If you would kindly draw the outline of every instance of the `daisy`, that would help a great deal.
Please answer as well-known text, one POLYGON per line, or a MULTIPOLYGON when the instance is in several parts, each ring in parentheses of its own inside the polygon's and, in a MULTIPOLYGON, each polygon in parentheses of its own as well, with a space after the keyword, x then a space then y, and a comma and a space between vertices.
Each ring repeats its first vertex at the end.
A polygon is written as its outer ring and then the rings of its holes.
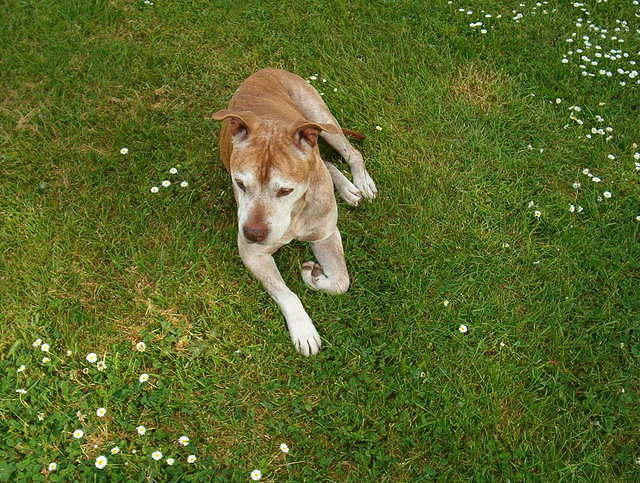
POLYGON ((152 458, 157 461, 161 459, 162 459, 163 455, 161 451, 154 451, 151 455, 152 458))
POLYGON ((102 469, 106 466, 108 461, 106 457, 102 455, 101 455, 97 457, 95 461, 95 465, 98 469, 102 469))
POLYGON ((261 479, 262 478, 262 474, 261 471, 256 469, 251 472, 250 476, 252 480, 257 481, 261 479))
POLYGON ((144 373, 139 376, 139 382, 142 383, 147 382, 149 379, 149 375, 146 373, 144 373))
POLYGON ((635 217, 635 220, 639 222, 640 222, 640 215, 639 215, 635 217))
POLYGON ((171 466, 174 465, 175 461, 175 459, 173 458, 167 458, 166 461, 167 464, 171 466))
POLYGON ((178 170, 174 167, 172 167, 169 171, 170 174, 177 174, 178 172, 178 170))
POLYGON ((468 332, 468 328, 467 325, 461 324, 458 329, 460 332, 464 334, 468 332))
POLYGON ((16 393, 22 394, 26 394, 28 392, 24 389, 16 389, 16 393))
POLYGON ((168 180, 163 180, 165 181, 161 181, 163 182, 161 183, 163 187, 169 187, 171 184, 172 183, 168 180))
POLYGON ((42 343, 42 340, 39 338, 32 343, 32 346, 35 348, 39 347, 42 343))
POLYGON ((58 465, 57 464, 56 462, 50 462, 48 466, 48 471, 52 472, 57 470, 58 465))
POLYGON ((98 408, 96 411, 96 415, 99 417, 104 417, 106 414, 106 409, 104 408, 98 408))
POLYGON ((140 435, 144 435, 146 434, 146 430, 145 426, 141 425, 139 425, 136 429, 137 433, 140 435))
POLYGON ((572 186, 573 188, 577 190, 578 189, 581 187, 581 183, 579 182, 574 182, 572 186))
POLYGON ((609 158, 607 159, 614 160, 615 160, 615 155, 611 154, 610 153, 607 157, 609 158))
POLYGON ((75 439, 79 439, 83 437, 84 435, 84 431, 81 429, 75 429, 77 430, 73 431, 73 436, 75 439))
POLYGON ((112 455, 115 455, 120 453, 120 448, 117 446, 112 448, 111 449, 110 451, 112 455))
POLYGON ((97 354, 93 353, 89 353, 86 357, 86 360, 91 363, 95 363, 98 359, 98 358, 97 354))
POLYGON ((129 151, 128 148, 124 147, 122 148, 121 148, 120 152, 123 156, 124 155, 128 154, 129 151))
POLYGON ((560 104, 562 101, 562 99, 560 98, 556 98, 556 101, 555 99, 556 104, 560 104))
POLYGON ((178 439, 179 444, 183 446, 187 446, 189 443, 190 439, 185 434, 178 439))
POLYGON ((599 177, 595 176, 592 179, 593 182, 597 183, 601 182, 601 179, 599 177))
POLYGON ((579 213, 581 213, 583 211, 583 207, 579 205, 578 204, 577 211, 579 213))
POLYGON ((102 361, 97 362, 96 366, 99 371, 102 371, 106 369, 106 364, 103 359, 102 361))
POLYGON ((153 188, 152 186, 150 190, 151 192, 152 193, 157 193, 159 192, 159 188, 157 186, 153 186, 153 188))
POLYGON ((282 443, 281 445, 280 443, 280 450, 284 453, 286 454, 289 453, 289 448, 287 444, 286 443, 282 443))
POLYGON ((48 352, 50 348, 49 344, 43 343, 45 344, 41 344, 40 349, 45 352, 48 352))
POLYGON ((38 413, 37 417, 38 421, 43 421, 45 418, 45 414, 41 412, 42 413, 38 413))
POLYGON ((67 350, 66 353, 67 356, 69 357, 73 356, 71 355, 73 354, 71 350, 67 350))
POLYGON ((571 213, 575 212, 575 207, 572 203, 571 205, 570 203, 569 210, 571 213))
POLYGON ((17 368, 17 372, 19 373, 22 372, 26 370, 26 366, 25 365, 21 365, 17 368))
POLYGON ((500 342, 500 347, 505 347, 506 345, 506 343, 502 342, 500 342))
POLYGON ((448 300, 444 300, 443 303, 444 307, 448 307, 449 303, 449 301, 448 300))
POLYGON ((197 459, 195 455, 192 454, 187 457, 187 462, 191 464, 195 463, 196 459, 197 459))
POLYGON ((45 364, 49 363, 50 362, 50 358, 48 357, 43 357, 42 359, 42 363, 45 364))
POLYGON ((527 208, 530 208, 534 206, 535 205, 534 201, 530 201, 527 206, 529 207, 527 208))
POLYGON ((382 131, 383 128, 381 126, 377 125, 375 127, 376 130, 381 131, 382 131))
POLYGON ((139 352, 144 352, 146 349, 146 344, 142 341, 141 341, 136 344, 136 350, 141 351, 139 352))
POLYGON ((582 172, 584 175, 588 175, 590 171, 588 168, 584 168, 582 171, 582 172))
POLYGON ((181 187, 184 188, 188 186, 188 182, 186 181, 182 181, 180 184, 181 187))
POLYGON ((610 193, 612 192, 607 191, 603 192, 603 194, 604 198, 611 198, 612 194, 610 193))
POLYGON ((635 152, 633 156, 635 160, 640 160, 640 152, 635 152))
POLYGON ((536 218, 540 218, 542 213, 538 210, 536 210, 535 212, 534 210, 534 215, 536 218))

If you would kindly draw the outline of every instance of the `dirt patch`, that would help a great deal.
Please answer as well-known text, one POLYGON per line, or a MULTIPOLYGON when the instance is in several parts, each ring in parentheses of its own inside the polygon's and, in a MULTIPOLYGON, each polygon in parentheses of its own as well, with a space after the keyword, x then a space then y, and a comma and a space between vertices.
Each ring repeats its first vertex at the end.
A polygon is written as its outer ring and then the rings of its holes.
POLYGON ((501 92, 509 82, 505 75, 492 70, 485 66, 476 63, 472 63, 459 67, 450 84, 450 90, 456 98, 474 106, 484 109, 489 109, 501 104, 501 92))

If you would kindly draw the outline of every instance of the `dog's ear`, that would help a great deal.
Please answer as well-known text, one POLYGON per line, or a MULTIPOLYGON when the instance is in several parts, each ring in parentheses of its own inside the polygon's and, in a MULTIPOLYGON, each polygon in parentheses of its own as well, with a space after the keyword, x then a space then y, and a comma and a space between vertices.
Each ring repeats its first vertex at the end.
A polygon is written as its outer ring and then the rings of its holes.
POLYGON ((228 119, 229 121, 230 132, 233 137, 237 139, 245 139, 252 131, 255 127, 257 119, 254 113, 247 111, 233 111, 228 109, 224 109, 214 113, 211 117, 212 119, 222 121, 228 119))
POLYGON ((301 148, 305 148, 304 143, 310 147, 316 147, 320 132, 324 131, 335 134, 342 132, 333 124, 327 124, 315 123, 307 121, 295 124, 292 130, 295 144, 301 148))

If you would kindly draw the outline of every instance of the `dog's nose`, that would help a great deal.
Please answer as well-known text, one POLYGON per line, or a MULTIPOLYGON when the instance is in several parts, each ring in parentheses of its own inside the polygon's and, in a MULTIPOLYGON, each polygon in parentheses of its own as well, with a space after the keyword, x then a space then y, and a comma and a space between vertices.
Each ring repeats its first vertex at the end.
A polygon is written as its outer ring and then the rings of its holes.
POLYGON ((256 242, 261 242, 267 238, 268 232, 268 228, 266 224, 262 223, 251 223, 243 226, 244 235, 249 241, 256 242))

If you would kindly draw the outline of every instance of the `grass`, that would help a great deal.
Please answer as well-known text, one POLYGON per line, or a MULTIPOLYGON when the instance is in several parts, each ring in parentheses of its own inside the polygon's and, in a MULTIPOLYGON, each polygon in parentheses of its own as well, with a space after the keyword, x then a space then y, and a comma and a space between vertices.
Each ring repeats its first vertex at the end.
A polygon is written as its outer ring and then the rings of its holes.
POLYGON ((561 64, 571 32, 598 36, 574 25, 581 16, 613 31, 616 18, 630 21, 625 45, 602 39, 603 48, 623 48, 638 59, 637 8, 630 2, 587 2, 590 17, 569 4, 552 2, 546 15, 527 0, 520 23, 502 2, 328 2, 182 2, 7 0, 0 22, 0 428, 0 480, 246 480, 254 468, 271 480, 549 480, 630 481, 640 479, 640 371, 640 312, 639 185, 631 143, 639 143, 638 85, 619 86, 619 76, 582 77, 576 62, 561 64), (304 303, 324 339, 323 352, 311 359, 300 358, 289 341, 278 308, 241 265, 235 245, 235 212, 228 179, 217 156, 218 125, 206 117, 223 107, 244 77, 264 66, 282 67, 306 77, 318 73, 316 84, 342 125, 369 135, 360 147, 381 193, 376 201, 353 210, 340 203, 340 223, 353 286, 345 296, 331 297, 309 291, 298 277, 299 265, 310 258, 310 250, 299 242, 283 248, 276 258, 284 277, 304 303), (469 27, 483 8, 494 15, 487 35, 469 27), (592 125, 614 126, 613 140, 584 139, 592 125), (40 363, 45 354, 30 344, 38 337, 51 345, 49 364, 40 363), (166 179, 190 182, 151 194, 148 189, 166 179), (108 367, 103 372, 84 360, 87 353, 96 352, 108 367), (149 457, 156 449, 177 460, 173 467, 149 457), (582 128, 569 119, 571 104, 581 105, 582 128), (95 457, 103 454, 110 458, 105 470, 95 469, 95 457), (586 166, 604 181, 598 185, 580 172, 586 166), (183 433, 192 440, 186 448, 176 443, 183 433), (80 427, 86 436, 76 441, 70 433, 80 427), (581 214, 568 212, 569 204, 585 207, 581 214), (140 373, 150 373, 150 383, 137 383, 140 373), (98 406, 108 409, 104 419, 94 415, 98 406), (141 339, 148 345, 145 353, 134 350, 141 339), (277 449, 283 441, 291 448, 287 456, 277 449), (144 437, 135 432, 140 423, 149 429, 144 437), (466 336, 456 330, 461 323, 470 327, 466 336), (123 453, 113 456, 108 451, 117 444, 123 453), (612 199, 596 200, 607 189, 612 199))

